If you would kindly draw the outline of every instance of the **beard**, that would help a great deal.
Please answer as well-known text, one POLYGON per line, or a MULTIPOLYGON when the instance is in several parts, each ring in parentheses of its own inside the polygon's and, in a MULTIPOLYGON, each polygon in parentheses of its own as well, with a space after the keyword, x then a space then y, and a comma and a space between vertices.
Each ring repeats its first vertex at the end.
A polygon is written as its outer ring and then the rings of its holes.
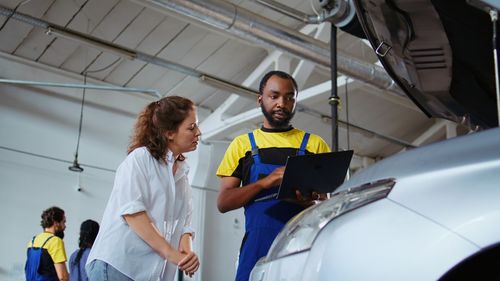
POLYGON ((266 119, 272 127, 277 128, 285 128, 290 126, 290 122, 293 117, 295 113, 295 111, 291 112, 285 109, 273 110, 267 111, 264 106, 265 105, 261 104, 261 108, 262 112, 266 119), (284 115, 284 119, 275 119, 272 114, 279 112, 284 115))
POLYGON ((55 231, 54 235, 62 239, 64 238, 64 230, 57 230, 59 231, 55 231))

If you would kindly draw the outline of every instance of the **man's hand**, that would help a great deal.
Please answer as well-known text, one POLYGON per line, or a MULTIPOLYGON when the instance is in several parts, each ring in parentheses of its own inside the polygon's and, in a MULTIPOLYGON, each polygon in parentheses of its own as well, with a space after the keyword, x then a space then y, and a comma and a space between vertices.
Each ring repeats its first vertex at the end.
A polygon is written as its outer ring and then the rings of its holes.
POLYGON ((224 213, 228 211, 234 210, 242 207, 249 202, 261 191, 281 184, 284 172, 284 167, 280 167, 275 169, 272 173, 261 179, 253 183, 240 187, 241 179, 235 177, 229 176, 221 178, 221 185, 217 201, 217 206, 220 212, 224 213))
POLYGON ((328 195, 329 194, 325 193, 312 192, 311 197, 313 200, 318 201, 323 201, 327 199, 328 199, 328 195))
POLYGON ((265 181, 265 183, 263 186, 264 189, 268 189, 270 188, 281 184, 283 178, 285 167, 283 166, 278 168, 277 168, 271 173, 261 180, 265 181))
POLYGON ((328 197, 327 193, 323 193, 313 192, 308 196, 307 194, 303 194, 298 190, 296 190, 296 198, 292 199, 288 199, 284 200, 293 203, 298 204, 306 208, 325 200, 329 198, 328 197))

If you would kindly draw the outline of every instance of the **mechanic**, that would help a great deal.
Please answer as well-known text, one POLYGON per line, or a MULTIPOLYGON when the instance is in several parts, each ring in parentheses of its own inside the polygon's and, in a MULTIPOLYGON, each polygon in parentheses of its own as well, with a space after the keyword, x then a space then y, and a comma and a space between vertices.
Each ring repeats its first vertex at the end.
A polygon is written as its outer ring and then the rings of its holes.
POLYGON ((257 101, 261 108, 264 118, 262 127, 251 132, 237 137, 230 144, 216 173, 220 180, 220 189, 217 202, 218 210, 223 213, 243 207, 245 208, 245 235, 242 242, 236 276, 237 281, 248 280, 250 272, 259 258, 266 255, 273 241, 287 221, 313 202, 309 196, 298 194, 295 202, 286 201, 277 199, 278 188, 282 180, 284 171, 284 165, 288 156, 330 152, 330 148, 321 137, 295 128, 289 123, 295 112, 297 94, 298 96, 297 84, 293 77, 283 71, 271 71, 261 79, 257 101))

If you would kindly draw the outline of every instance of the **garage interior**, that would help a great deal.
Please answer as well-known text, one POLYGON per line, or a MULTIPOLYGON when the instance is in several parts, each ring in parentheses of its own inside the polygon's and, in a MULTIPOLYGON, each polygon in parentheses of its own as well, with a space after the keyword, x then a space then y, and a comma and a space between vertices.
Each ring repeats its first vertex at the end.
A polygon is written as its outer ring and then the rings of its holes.
MULTIPOLYGON (((202 140, 197 150, 187 155, 195 205, 194 225, 197 230, 194 247, 201 260, 201 270, 191 278, 185 276, 184 280, 233 280, 238 251, 244 232, 244 218, 242 209, 221 215, 217 210, 216 201, 219 184, 215 171, 230 141, 236 136, 262 126, 262 115, 255 99, 260 78, 273 68, 291 73, 297 81, 299 89, 297 113, 292 121, 293 126, 319 135, 332 146, 330 51, 331 21, 316 21, 323 9, 319 1, 283 0, 279 1, 247 0, 216 1, 102 0, 1 0, 0 8, 0 209, 8 218, 0 244, 5 254, 0 257, 0 280, 24 280, 25 246, 33 235, 40 232, 39 215, 47 207, 55 205, 65 210, 67 218, 65 242, 67 254, 77 248, 79 224, 86 219, 100 220, 113 184, 115 170, 124 158, 136 116, 148 103, 169 95, 179 95, 193 100, 197 107, 202 140), (84 171, 75 172, 68 169, 75 161, 84 171), (307 16, 301 19, 290 11, 300 12, 307 16)), ((409 149, 468 133, 466 128, 448 120, 429 118, 392 82, 381 66, 369 42, 338 29, 336 33, 338 64, 337 92, 340 98, 338 132, 338 150, 353 149, 355 154, 350 167, 351 175, 380 160, 409 149)))

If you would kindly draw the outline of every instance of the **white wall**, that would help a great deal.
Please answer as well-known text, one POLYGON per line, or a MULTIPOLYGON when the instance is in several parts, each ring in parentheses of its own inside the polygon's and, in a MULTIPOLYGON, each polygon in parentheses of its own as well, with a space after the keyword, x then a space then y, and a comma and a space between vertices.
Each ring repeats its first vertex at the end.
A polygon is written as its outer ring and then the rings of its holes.
MULTIPOLYGON (((227 147, 228 143, 213 143, 209 145, 210 151, 210 161, 211 165, 205 167, 206 174, 211 175, 206 178, 205 187, 207 187, 205 193, 206 199, 205 204, 204 229, 203 254, 202 259, 204 263, 204 269, 202 272, 202 281, 234 280, 235 272, 235 264, 238 254, 239 249, 244 233, 244 218, 243 209, 236 210, 223 214, 217 210, 216 203, 219 186, 219 180, 214 176, 220 162, 227 147)), ((207 153, 201 154, 208 146, 203 146, 199 149, 200 155, 207 155, 207 153)))
MULTIPOLYGON (((41 231, 40 214, 45 208, 56 205, 64 209, 68 218, 65 240, 67 255, 76 249, 80 222, 86 219, 100 220, 113 183, 114 171, 126 155, 126 148, 135 119, 135 114, 152 99, 128 94, 87 92, 82 134, 79 152, 79 161, 86 170, 80 174, 67 170, 70 164, 60 161, 72 161, 77 138, 81 91, 69 89, 44 90, 0 84, 0 213, 4 214, 4 227, 0 247, 4 254, 0 255, 0 280, 12 281, 23 280, 26 246, 31 237, 41 231), (82 193, 75 190, 79 180, 83 189, 82 193), (85 165, 98 167, 92 168, 85 165)), ((201 144, 198 151, 187 155, 191 167, 190 175, 193 186, 193 201, 195 205, 194 222, 197 232, 194 246, 200 257, 202 264, 201 270, 192 280, 216 281, 234 280, 234 266, 244 230, 243 210, 220 214, 216 208, 216 200, 219 183, 214 174, 228 143, 201 144)))

